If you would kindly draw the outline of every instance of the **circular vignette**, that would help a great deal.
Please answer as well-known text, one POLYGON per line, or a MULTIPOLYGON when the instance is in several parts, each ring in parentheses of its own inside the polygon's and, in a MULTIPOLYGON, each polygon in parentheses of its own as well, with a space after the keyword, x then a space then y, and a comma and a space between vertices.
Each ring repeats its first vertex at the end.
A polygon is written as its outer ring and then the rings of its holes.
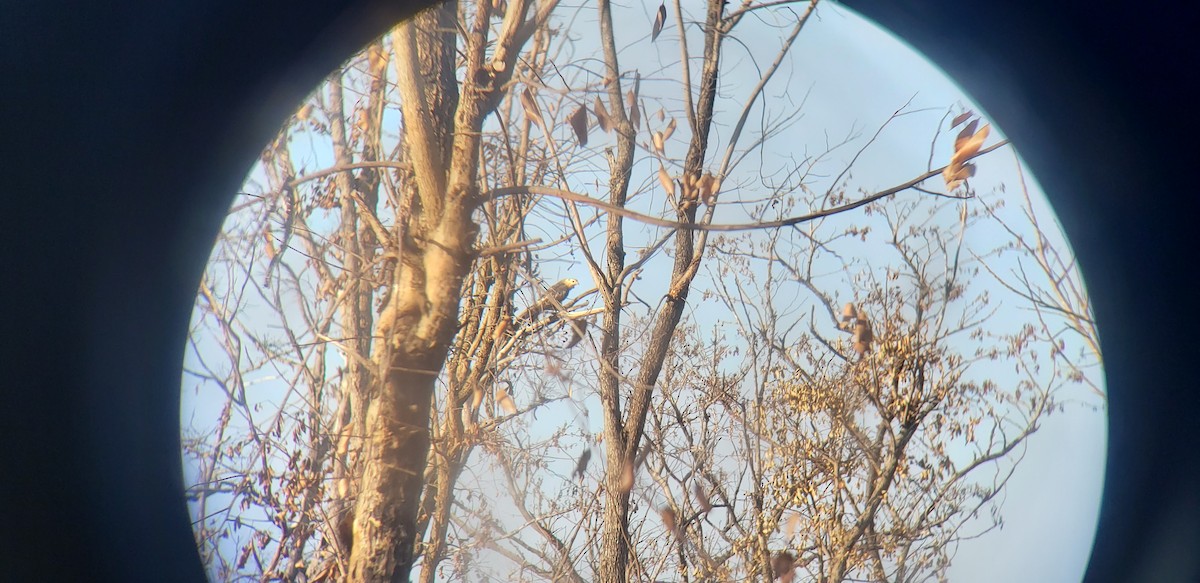
MULTIPOLYGON (((154 10, 72 7, 68 13, 49 3, 30 4, 5 21, 0 67, 23 81, 6 104, 20 110, 2 141, 4 158, 19 169, 8 184, 12 192, 56 191, 57 197, 12 197, 12 216, 57 216, 53 224, 20 220, 5 231, 6 254, 19 253, 15 272, 24 285, 6 287, 24 336, 5 338, 12 382, 29 388, 14 395, 3 429, 10 443, 33 443, 53 455, 23 455, 28 449, 6 450, 4 456, 20 470, 6 484, 3 558, 11 576, 31 580, 159 580, 201 575, 179 495, 175 416, 179 347, 196 281, 226 201, 220 199, 263 141, 259 135, 218 141, 215 134, 236 135, 227 105, 240 102, 236 90, 286 69, 281 58, 245 59, 246 53, 301 55, 338 4, 289 4, 304 26, 276 18, 276 6, 251 5, 238 15, 214 15, 212 30, 240 31, 237 43, 203 42, 161 56, 164 68, 150 69, 139 56, 145 46, 173 47, 182 22, 154 10), (96 90, 89 102, 105 116, 76 116, 77 86, 60 83, 65 70, 96 90), (180 76, 193 62, 236 63, 235 76, 180 76), (205 166, 194 154, 227 148, 241 147, 237 161, 205 166), (130 106, 127 91, 134 86, 147 101, 171 102, 173 115, 130 106), (75 142, 93 146, 71 157, 80 176, 63 171, 62 158, 45 156, 75 142), (161 135, 190 135, 186 154, 162 149, 161 135), (207 209, 198 230, 175 228, 192 208, 207 209), (177 241, 183 258, 177 262, 151 254, 166 241, 177 241), (71 249, 78 261, 57 261, 70 241, 91 242, 71 249), (251 35, 245 20, 278 35, 251 35), (179 185, 174 197, 162 197, 162 184, 179 185), (113 75, 112 62, 122 62, 125 77, 113 75), (145 230, 144 221, 162 222, 167 228, 145 230), (124 205, 95 205, 96 201, 126 201, 124 205)), ((1195 393, 1171 389, 1184 386, 1188 326, 1167 329, 1143 315, 1148 306, 1167 305, 1186 282, 1184 243, 1188 185, 1181 174, 1139 172, 1150 161, 1182 168, 1181 134, 1159 124, 1141 123, 1116 130, 1092 120, 1143 119, 1149 112, 1185 111, 1182 94, 1160 81, 1175 77, 1169 68, 1196 63, 1196 53, 1174 44, 1186 19, 1163 19, 1149 11, 1115 14, 1075 6, 1070 27, 1047 8, 1019 12, 983 5, 927 3, 918 8, 858 2, 851 4, 903 36, 962 81, 966 67, 952 67, 945 42, 964 60, 991 60, 1036 102, 1043 123, 1014 123, 1005 108, 967 80, 963 83, 1034 160, 1049 160, 1053 152, 1080 151, 1079 157, 1061 159, 1062 176, 1034 168, 1051 194, 1092 285, 1110 354, 1110 386, 1113 390, 1111 459, 1100 533, 1087 580, 1134 580, 1148 561, 1174 570, 1157 580, 1193 580, 1195 569, 1149 532, 1191 535, 1192 530, 1172 531, 1158 502, 1164 493, 1187 491, 1198 473, 1188 443, 1195 443, 1195 393), (1012 50, 1012 35, 1042 39, 1069 66, 1051 67, 1041 55, 1012 50), (1169 212, 1125 205, 1131 192, 1153 192, 1169 212), (966 10, 991 23, 967 34, 959 21, 966 10), (1091 113, 1080 122, 1080 103, 1091 113)), ((279 97, 276 120, 307 91, 307 86, 279 97)), ((361 21, 359 39, 370 38, 384 26, 361 21)), ((322 56, 327 64, 341 60, 352 48, 322 56)), ((1179 320, 1194 323, 1194 309, 1184 305, 1179 320)), ((1195 516, 1194 506, 1184 504, 1174 516, 1195 516)))

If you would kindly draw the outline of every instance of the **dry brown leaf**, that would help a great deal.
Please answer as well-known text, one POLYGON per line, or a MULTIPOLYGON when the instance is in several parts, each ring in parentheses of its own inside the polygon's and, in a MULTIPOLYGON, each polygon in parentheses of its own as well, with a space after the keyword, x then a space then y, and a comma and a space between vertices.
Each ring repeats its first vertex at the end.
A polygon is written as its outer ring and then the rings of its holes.
POLYGON ((532 91, 530 87, 526 87, 519 97, 527 118, 532 122, 541 127, 543 123, 543 118, 539 107, 535 99, 532 91))
POLYGON ((871 349, 871 345, 874 339, 872 329, 870 323, 864 318, 861 317, 855 324, 853 349, 861 358, 871 349))
POLYGON ((517 408, 514 401, 507 391, 507 390, 502 387, 497 387, 496 392, 496 402, 506 414, 512 415, 517 413, 517 408))
POLYGON ((950 128, 953 128, 965 122, 973 116, 974 116, 974 111, 968 110, 953 118, 950 128))
POLYGON ((581 105, 569 116, 569 122, 576 136, 580 146, 586 146, 588 138, 587 116, 587 112, 585 107, 581 105))
POLYGON ((634 482, 635 470, 634 464, 628 462, 623 465, 622 469, 621 480, 619 486, 620 492, 628 492, 632 487, 634 482))
POLYGON ((964 140, 960 141, 956 141, 956 150, 951 159, 951 165, 956 166, 976 155, 981 148, 983 144, 990 132, 990 123, 982 127, 975 133, 964 140))
POLYGON ((594 115, 596 116, 598 125, 603 132, 608 133, 612 125, 610 118, 606 110, 600 97, 596 95, 593 111, 594 115))
POLYGON ((693 484, 693 489, 696 497, 698 506, 702 511, 707 513, 713 508, 710 500, 698 481, 693 484))
POLYGON ((659 512, 664 524, 672 534, 677 537, 681 537, 680 525, 678 523, 678 519, 675 511, 669 507, 662 507, 659 512))
POLYGON ((274 244, 273 236, 268 229, 264 229, 265 251, 268 260, 274 260, 278 252, 274 244))
POLYGON ((663 138, 661 133, 657 132, 653 132, 651 136, 652 141, 652 145, 655 152, 661 155, 664 151, 665 147, 663 138))
POLYGON ((680 198, 689 203, 694 202, 697 198, 697 190, 695 186, 696 179, 691 175, 685 174, 680 177, 679 183, 680 187, 680 198))
POLYGON ((571 336, 568 341, 564 346, 564 349, 568 349, 572 348, 578 344, 586 333, 589 323, 585 318, 577 321, 573 320, 570 324, 571 336))
POLYGON ((958 170, 952 165, 948 165, 942 172, 947 191, 953 191, 961 185, 963 181, 957 178, 958 170))
POLYGON ((980 120, 976 119, 967 124, 967 126, 962 129, 956 137, 954 145, 954 149, 956 152, 962 148, 964 143, 972 136, 976 133, 976 129, 980 120))
POLYGON ((962 181, 956 178, 957 173, 955 168, 948 164, 942 172, 947 191, 953 191, 962 183, 962 181))
POLYGON ((589 448, 584 450, 578 459, 577 464, 573 473, 573 477, 578 478, 583 478, 592 454, 591 448, 589 448))
POLYGON ((790 535, 794 535, 798 528, 800 523, 800 514, 794 514, 786 521, 785 531, 790 535))
POLYGON ((250 556, 253 549, 252 545, 246 545, 242 550, 240 554, 236 564, 236 568, 240 570, 245 566, 250 556))
POLYGON ((790 551, 781 551, 772 558, 772 566, 774 577, 784 583, 790 583, 794 577, 795 558, 790 551))
POLYGON ((665 143, 673 134, 676 128, 676 121, 673 117, 662 132, 662 138, 665 143))
POLYGON ((713 189, 715 182, 714 178, 710 173, 706 173, 696 181, 695 187, 699 198, 707 205, 712 206, 715 202, 715 193, 713 189))
POLYGON ((961 181, 975 176, 975 165, 970 163, 965 163, 957 167, 956 171, 951 174, 951 179, 961 181))
POLYGON ((360 109, 357 113, 355 125, 355 129, 361 134, 366 132, 369 127, 369 112, 365 109, 360 109))
POLYGON ((660 166, 658 170, 658 178, 668 196, 673 196, 674 194, 673 181, 666 169, 660 162, 660 166))
POLYGON ((952 191, 958 188, 965 180, 974 176, 976 168, 974 164, 968 163, 948 166, 943 172, 943 176, 946 183, 947 190, 952 191))
POLYGON ((660 4, 656 17, 652 26, 652 42, 654 42, 661 32, 665 23, 666 16, 667 15, 665 4, 660 4))
POLYGON ((853 326, 853 321, 856 317, 857 313, 857 307, 852 303, 846 303, 843 308, 840 322, 838 324, 839 329, 850 331, 853 326))

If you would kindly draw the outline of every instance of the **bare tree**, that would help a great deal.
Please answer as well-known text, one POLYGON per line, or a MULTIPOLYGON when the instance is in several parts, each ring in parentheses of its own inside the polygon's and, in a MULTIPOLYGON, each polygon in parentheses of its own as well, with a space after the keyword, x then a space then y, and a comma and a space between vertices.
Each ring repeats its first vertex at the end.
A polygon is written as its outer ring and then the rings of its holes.
POLYGON ((1103 360, 1098 331, 1084 283, 1073 257, 1061 236, 1061 229, 1051 226, 1053 219, 1045 217, 1036 208, 1028 187, 1022 166, 1018 160, 1016 164, 1021 197, 1020 216, 1007 216, 1003 197, 987 205, 987 212, 1009 237, 1008 244, 991 252, 996 260, 984 263, 985 268, 1008 290, 1023 299, 1036 316, 1036 333, 1040 340, 1051 343, 1051 357, 1064 368, 1064 373, 1073 382, 1086 384, 1093 394, 1106 401, 1106 391, 1092 373, 1102 368, 1103 360), (1017 257, 1015 266, 1004 268, 995 265, 1006 252, 1015 252, 1017 257))
MULTIPOLYGON (((1000 334, 986 323, 996 310, 985 287, 969 283, 979 267, 960 260, 968 223, 978 222, 962 208, 960 229, 945 219, 954 206, 923 201, 919 204, 891 204, 874 210, 892 254, 876 253, 848 278, 822 276, 848 244, 810 232, 822 244, 797 248, 779 237, 722 243, 730 254, 745 259, 731 267, 742 274, 718 294, 736 318, 748 354, 740 372, 752 388, 749 394, 720 390, 700 403, 717 403, 708 416, 729 415, 727 432, 741 436, 736 460, 743 461, 744 481, 729 478, 730 460, 718 464, 710 454, 682 466, 703 477, 699 484, 714 499, 751 501, 732 507, 725 519, 739 536, 726 539, 710 552, 741 548, 747 574, 773 579, 767 558, 787 553, 795 567, 814 581, 874 580, 913 581, 944 577, 957 541, 982 534, 996 523, 973 522, 1003 488, 1038 422, 1053 409, 1056 378, 1035 372, 1020 356, 1034 341, 1027 327, 1000 334), (754 267, 778 274, 755 286, 747 276, 754 267), (998 363, 1019 368, 1020 375, 997 375, 998 363), (807 292, 809 310, 794 301, 796 287, 807 292), (850 300, 835 305, 836 295, 850 300)), ((849 224, 842 233, 871 240, 870 228, 849 224)), ((694 517, 710 516, 691 506, 694 517)))
MULTIPOLYGON (((911 455, 906 448, 928 416, 951 400, 948 387, 960 388, 951 366, 945 381, 906 381, 905 390, 929 399, 913 413, 890 401, 853 397, 856 417, 828 417, 828 411, 851 412, 847 394, 881 391, 883 373, 901 366, 872 356, 859 362, 829 339, 827 353, 846 360, 842 369, 811 371, 800 354, 761 345, 742 317, 742 339, 757 351, 739 373, 762 397, 745 409, 730 378, 706 385, 701 402, 726 408, 716 420, 681 402, 666 378, 682 378, 703 351, 667 366, 704 262, 762 261, 777 270, 792 260, 710 243, 711 233, 743 231, 775 240, 800 233, 810 255, 829 246, 810 230, 841 214, 882 205, 1003 145, 983 146, 886 189, 849 195, 857 154, 818 192, 808 174, 822 158, 795 164, 770 186, 746 170, 797 115, 770 109, 766 92, 816 7, 815 2, 706 3, 701 13, 666 3, 647 21, 645 39, 614 30, 614 6, 603 0, 595 6, 596 39, 590 44, 576 38, 593 7, 567 9, 553 0, 444 3, 401 25, 336 71, 265 150, 247 191, 235 204, 199 294, 187 378, 224 395, 223 407, 185 441, 185 452, 199 461, 194 483, 198 538, 215 575, 223 579, 406 580, 419 562, 421 581, 435 581, 443 568, 463 578, 485 552, 506 559, 531 579, 625 581, 657 578, 666 565, 653 554, 669 540, 683 578, 732 577, 728 558, 740 557, 742 573, 773 579, 771 530, 796 503, 781 497, 763 464, 797 442, 859 460, 822 473, 829 483, 858 480, 856 526, 819 552, 797 548, 797 566, 817 557, 832 564, 820 576, 837 580, 861 567, 862 540, 881 540, 900 527, 920 531, 882 499, 911 455), (722 51, 740 24, 773 21, 779 46, 749 87, 723 86, 722 51), (676 430, 686 432, 686 449, 712 444, 722 429, 742 435, 744 448, 721 454, 752 464, 743 487, 731 489, 719 460, 681 454, 676 430), (772 437, 766 426, 787 420, 805 374, 827 401, 803 406, 825 414, 819 441, 812 426, 772 437), (678 61, 657 71, 623 68, 618 47, 670 42, 678 46, 678 61), (725 507, 732 517, 709 538, 691 534, 702 522, 691 508, 725 507), (666 503, 646 491, 647 474, 662 490, 689 483, 693 489, 666 503), (564 415, 568 422, 535 431, 537 415, 564 415), (554 267, 561 258, 587 268, 586 276, 554 267), (588 420, 589 398, 599 402, 599 429, 588 420), (875 478, 862 477, 862 459, 876 459, 875 478), (745 492, 753 493, 753 511, 738 506, 745 492), (874 431, 869 447, 851 440, 874 431), (796 206, 796 193, 815 193, 796 206)), ((896 322, 907 305, 929 312, 953 302, 934 293, 957 276, 958 264, 942 273, 912 272, 930 290, 894 297, 877 288, 863 297, 864 322, 896 322)), ((922 370, 953 360, 936 334, 978 326, 968 319, 947 324, 944 314, 877 331, 879 348, 899 337, 917 338, 922 370)), ((762 305, 770 289, 740 297, 743 306, 762 305)), ((887 551, 875 567, 894 570, 899 552, 887 551)), ((813 520, 846 507, 808 509, 813 520)), ((828 300, 810 276, 809 288, 825 307, 828 300)), ((927 544, 902 556, 922 561, 927 544)), ((902 256, 920 264, 925 248, 902 256)))

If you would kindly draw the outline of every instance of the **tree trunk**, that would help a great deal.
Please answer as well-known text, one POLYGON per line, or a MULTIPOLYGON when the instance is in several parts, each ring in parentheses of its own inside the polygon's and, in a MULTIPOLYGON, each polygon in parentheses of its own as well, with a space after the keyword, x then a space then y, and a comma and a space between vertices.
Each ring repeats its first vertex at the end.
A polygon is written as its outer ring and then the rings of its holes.
MULTIPOLYGON (((620 476, 622 472, 609 470, 607 474, 606 494, 602 517, 603 525, 601 541, 599 582, 623 582, 627 580, 629 559, 628 522, 630 491, 620 488, 620 476)), ((610 453, 609 457, 610 463, 614 456, 610 453)), ((609 448, 609 452, 615 452, 615 448, 609 448)))
POLYGON ((395 253, 398 257, 390 296, 376 326, 377 343, 372 358, 377 367, 378 389, 370 396, 365 419, 367 433, 354 521, 349 580, 357 583, 408 582, 413 563, 418 514, 430 442, 429 427, 433 391, 457 326, 462 280, 471 264, 470 253, 477 230, 464 203, 463 183, 449 185, 454 115, 458 105, 458 88, 454 75, 456 6, 449 2, 421 13, 392 33, 396 57, 397 83, 401 93, 406 148, 414 164, 414 202, 407 216, 398 218, 395 253))
MULTIPOLYGON (((603 287, 605 309, 601 323, 601 361, 599 380, 599 391, 602 401, 606 447, 606 489, 601 535, 598 580, 604 583, 622 583, 626 582, 629 551, 628 528, 629 492, 621 482, 625 466, 634 462, 626 454, 623 417, 620 395, 621 290, 618 283, 625 264, 625 254, 622 217, 611 213, 607 218, 606 261, 607 281, 618 285, 603 287)), ((636 130, 626 113, 614 40, 610 1, 601 0, 598 6, 608 77, 613 80, 608 89, 609 108, 616 120, 617 134, 617 152, 610 160, 609 202, 622 208, 626 202, 633 159, 636 130)), ((634 96, 638 92, 635 81, 634 96)))
POLYGON ((533 27, 524 26, 529 0, 509 2, 502 33, 491 46, 487 37, 490 10, 476 11, 470 23, 459 23, 457 2, 445 2, 414 17, 392 33, 396 78, 402 108, 405 151, 412 163, 411 205, 397 220, 392 251, 397 258, 390 296, 377 321, 373 358, 380 384, 370 397, 366 417, 366 442, 354 522, 349 581, 356 583, 407 582, 412 568, 424 480, 430 446, 431 407, 435 386, 458 328, 463 282, 474 263, 478 227, 471 216, 479 202, 478 156, 482 121, 495 106, 514 69, 520 49, 533 27), (457 33, 465 29, 464 82, 461 94, 457 78, 457 33), (489 65, 486 47, 494 47, 489 65))
POLYGON ((367 416, 369 436, 354 525, 354 544, 351 558, 351 581, 376 582, 380 581, 407 582, 412 565, 417 512, 422 488, 425 457, 429 447, 428 414, 435 378, 427 374, 394 369, 387 377, 380 395, 369 406, 367 416))
MULTIPOLYGON (((600 392, 604 400, 607 453, 606 493, 601 538, 599 580, 605 583, 623 583, 628 580, 629 541, 628 522, 630 491, 621 482, 626 464, 635 464, 652 396, 676 328, 682 316, 690 286, 696 274, 705 239, 702 235, 697 244, 695 231, 681 230, 675 233, 676 253, 671 280, 663 308, 656 315, 651 339, 625 410, 621 408, 619 387, 620 301, 621 291, 616 288, 608 299, 603 327, 602 359, 609 364, 601 369, 600 392)), ((695 120, 693 137, 685 163, 685 173, 698 177, 702 174, 717 86, 721 37, 719 26, 724 3, 712 0, 707 8, 704 54, 697 107, 691 118, 695 120)), ((610 86, 610 100, 619 120, 618 152, 613 160, 610 201, 616 206, 624 206, 632 161, 632 148, 637 129, 629 125, 621 103, 621 94, 609 3, 602 0, 599 4, 601 32, 610 77, 619 80, 610 86)), ((607 244, 609 281, 618 281, 624 268, 624 248, 621 218, 610 214, 607 244)), ((698 206, 679 209, 678 221, 696 222, 698 206)), ((633 95, 639 93, 636 80, 633 95)))

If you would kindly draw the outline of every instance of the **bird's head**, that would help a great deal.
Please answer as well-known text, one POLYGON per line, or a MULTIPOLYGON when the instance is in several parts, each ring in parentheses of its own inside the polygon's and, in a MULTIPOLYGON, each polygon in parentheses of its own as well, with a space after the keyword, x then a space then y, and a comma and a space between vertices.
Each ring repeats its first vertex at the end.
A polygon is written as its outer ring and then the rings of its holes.
POLYGON ((574 278, 565 278, 562 282, 567 289, 571 289, 575 287, 579 284, 578 280, 574 278))

